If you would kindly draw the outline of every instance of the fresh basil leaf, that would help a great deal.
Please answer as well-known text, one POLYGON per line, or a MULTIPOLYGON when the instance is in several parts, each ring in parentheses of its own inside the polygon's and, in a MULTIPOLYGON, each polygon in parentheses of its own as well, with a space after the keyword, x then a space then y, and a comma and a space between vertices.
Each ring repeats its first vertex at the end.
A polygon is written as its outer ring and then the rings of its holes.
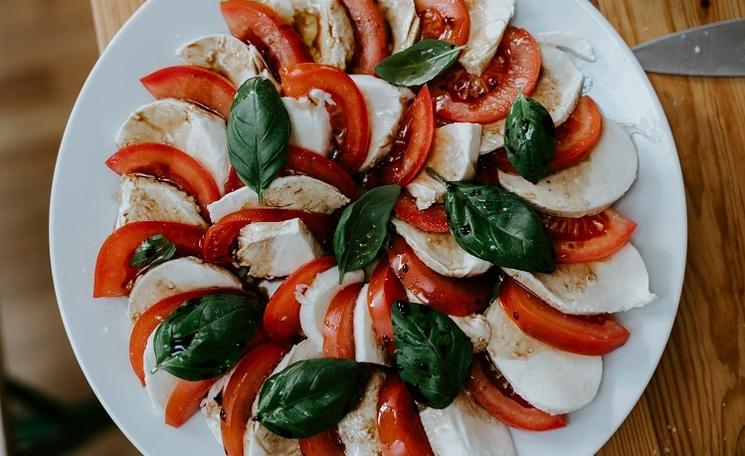
POLYGON ((548 175, 550 162, 554 156, 556 145, 556 132, 553 120, 547 110, 537 101, 521 94, 514 102, 506 119, 505 144, 508 159, 522 177, 534 184, 538 182, 548 175))
POLYGON ((261 77, 255 77, 246 81, 239 89, 231 108, 227 123, 227 142, 230 161, 241 180, 258 194, 259 202, 263 202, 263 192, 285 166, 291 125, 288 113, 274 85, 269 81, 261 77))
POLYGON ((426 306, 396 300, 393 306, 392 316, 394 341, 396 346, 395 357, 400 377, 408 386, 416 400, 433 408, 440 409, 447 407, 464 388, 472 360, 473 346, 469 339, 451 318, 426 306))
POLYGON ((399 185, 388 185, 375 188, 366 193, 343 211, 336 229, 333 240, 334 252, 337 259, 341 281, 345 272, 363 267, 369 263, 376 257, 386 238, 391 214, 401 191, 399 185))
POLYGON ((320 433, 336 425, 352 409, 359 403, 372 373, 370 365, 358 363, 352 360, 328 358, 316 358, 295 363, 266 380, 260 392, 258 402, 258 413, 255 419, 272 432, 286 438, 306 438, 320 433))
POLYGON ((164 370, 184 380, 195 381, 209 379, 223 374, 232 368, 246 352, 248 344, 255 332, 262 314, 262 307, 257 299, 253 297, 229 294, 213 294, 191 300, 174 311, 156 330, 153 342, 156 358, 156 368, 164 370))
POLYGON ((499 266, 531 272, 551 273, 556 269, 556 261, 552 243, 546 232, 540 216, 520 198, 500 188, 464 182, 447 182, 446 187, 445 206, 448 216, 450 231, 460 246, 469 253, 483 260, 491 262, 499 266))
POLYGON ((426 39, 418 42, 406 49, 390 56, 380 62, 375 68, 375 72, 383 79, 395 85, 410 86, 422 85, 432 80, 448 68, 457 60, 459 52, 463 47, 458 47, 446 41, 431 39, 426 39))
POLYGON ((135 251, 130 261, 131 266, 137 268, 146 268, 156 264, 170 260, 176 254, 177 246, 162 234, 156 234, 142 241, 135 251))

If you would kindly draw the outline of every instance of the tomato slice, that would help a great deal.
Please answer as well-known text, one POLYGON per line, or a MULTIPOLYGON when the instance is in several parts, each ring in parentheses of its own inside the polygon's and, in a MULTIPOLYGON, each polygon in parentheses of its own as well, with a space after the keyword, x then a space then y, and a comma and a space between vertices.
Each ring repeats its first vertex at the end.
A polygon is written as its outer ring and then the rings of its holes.
POLYGON ((263 324, 266 331, 272 340, 283 343, 289 343, 299 334, 301 329, 299 317, 300 304, 295 297, 297 287, 309 286, 318 274, 336 265, 336 259, 332 255, 311 261, 297 270, 285 279, 269 300, 264 313, 263 324))
POLYGON ((338 433, 336 429, 331 429, 315 436, 299 440, 300 449, 303 456, 345 456, 345 447, 341 442, 338 433))
POLYGON ((337 293, 331 302, 325 316, 323 331, 323 357, 329 357, 355 360, 354 326, 353 319, 356 300, 362 287, 362 283, 356 283, 347 286, 337 293))
POLYGON ((434 134, 434 114, 431 95, 426 84, 420 90, 416 98, 403 117, 400 123, 398 133, 394 142, 391 153, 379 168, 379 179, 381 184, 397 184, 403 187, 407 185, 417 176, 424 166, 428 157, 434 134))
POLYGON ((281 345, 270 342, 258 346, 249 351, 236 366, 231 376, 223 396, 221 430, 222 440, 227 456, 244 456, 244 437, 247 425, 251 417, 251 411, 253 403, 262 385, 286 353, 287 349, 281 345))
POLYGON ((566 427, 566 417, 562 415, 550 415, 533 407, 515 392, 505 378, 494 367, 486 356, 477 356, 473 361, 466 387, 468 392, 482 408, 501 421, 512 427, 532 431, 546 431, 566 427))
POLYGON ((221 2, 220 7, 224 18, 232 34, 243 41, 248 41, 262 48, 267 50, 269 59, 275 68, 281 68, 299 63, 312 61, 301 39, 292 26, 268 6, 253 0, 228 0, 221 2))
POLYGON ((562 263, 584 263, 604 260, 616 253, 628 243, 636 228, 637 224, 613 209, 609 209, 599 214, 577 218, 567 218, 551 216, 544 216, 544 223, 553 242, 558 261, 562 263))
POLYGON ((397 375, 393 374, 387 377, 379 392, 378 405, 378 432, 384 456, 434 456, 427 436, 420 419, 417 407, 405 385, 397 375))
POLYGON ((296 147, 290 146, 288 150, 288 157, 286 165, 286 170, 291 173, 306 175, 323 181, 337 188, 341 192, 349 198, 353 200, 358 197, 358 191, 357 186, 352 178, 347 171, 335 162, 321 155, 311 151, 296 147))
POLYGON ((226 216, 208 229, 204 236, 203 247, 203 257, 205 261, 215 263, 228 263, 232 261, 230 257, 231 246, 243 227, 253 222, 276 222, 299 218, 304 222, 319 241, 323 243, 327 243, 334 229, 334 219, 332 215, 320 214, 294 210, 260 208, 256 209, 246 209, 226 216))
POLYGON ((335 111, 331 113, 337 140, 340 144, 338 161, 348 172, 353 173, 357 172, 367 156, 370 139, 369 121, 364 97, 352 79, 343 71, 333 66, 313 63, 302 63, 283 68, 280 73, 285 96, 296 97, 306 96, 311 89, 320 89, 330 94, 335 104, 335 111))
POLYGON ((179 381, 168 399, 165 410, 165 420, 166 424, 177 428, 183 425, 192 416, 199 411, 201 402, 217 379, 218 378, 193 382, 183 380, 179 381))
POLYGON ((429 269, 416 255, 413 249, 399 236, 395 236, 388 254, 390 266, 403 284, 404 288, 418 296, 422 297, 425 302, 436 310, 454 316, 464 316, 479 312, 487 306, 491 297, 492 287, 484 278, 455 278, 443 276, 429 269))
POLYGON ((556 348, 569 352, 583 355, 594 356, 604 355, 624 345, 631 334, 615 318, 609 315, 580 316, 566 315, 553 308, 508 277, 501 285, 500 294, 500 302, 506 313, 521 330, 533 337, 556 348))
POLYGON ((378 63, 389 55, 389 39, 387 25, 382 13, 374 0, 341 0, 347 11, 349 17, 353 24, 355 32, 355 42, 365 44, 357 47, 355 54, 355 73, 375 74, 375 67, 378 63))
POLYGON ((210 172, 198 161, 184 152, 169 145, 154 143, 142 143, 124 147, 111 156, 106 162, 107 166, 119 175, 136 173, 149 175, 174 182, 186 192, 195 196, 203 215, 208 215, 207 205, 219 199, 221 194, 210 172))
POLYGON ((97 258, 94 277, 93 298, 125 296, 129 293, 129 284, 136 276, 138 269, 130 266, 131 259, 138 246, 146 239, 157 234, 162 234, 174 243, 181 254, 188 255, 200 255, 202 237, 205 231, 201 227, 179 223, 167 222, 145 221, 126 224, 115 231, 106 239, 101 247, 97 258))
POLYGON ((457 66, 442 77, 432 83, 433 88, 432 92, 437 115, 447 120, 461 122, 490 123, 506 118, 512 103, 519 93, 531 94, 535 87, 539 78, 541 69, 541 56, 540 49, 536 41, 526 30, 512 27, 508 27, 499 46, 497 53, 489 66, 481 76, 471 75, 461 67, 457 66))
POLYGON ((370 280, 368 291, 368 308, 374 328, 378 338, 386 348, 390 354, 394 354, 395 348, 393 340, 392 313, 392 306, 394 301, 405 301, 407 298, 405 290, 403 286, 387 261, 380 261, 372 273, 370 280))
POLYGON ((163 99, 170 98, 184 100, 198 104, 218 114, 227 119, 236 93, 236 89, 232 82, 220 74, 205 68, 197 66, 174 66, 164 68, 144 77, 140 81, 151 94, 157 99, 163 99))
POLYGON ((415 0, 416 9, 421 21, 421 32, 422 38, 436 39, 448 41, 458 46, 465 45, 469 39, 470 29, 470 15, 465 3, 463 0, 415 0))
POLYGON ((395 215, 402 220, 426 232, 439 233, 449 233, 447 214, 443 204, 436 204, 425 210, 420 210, 416 205, 416 199, 409 194, 404 192, 401 195, 394 209, 395 215))

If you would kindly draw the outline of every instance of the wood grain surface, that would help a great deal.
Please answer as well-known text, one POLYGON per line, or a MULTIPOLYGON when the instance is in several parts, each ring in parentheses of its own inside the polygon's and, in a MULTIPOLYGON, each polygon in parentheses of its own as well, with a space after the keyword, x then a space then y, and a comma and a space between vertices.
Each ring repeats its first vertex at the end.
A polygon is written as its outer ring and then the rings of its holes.
MULTIPOLYGON (((669 344, 652 381, 633 412, 600 454, 605 455, 745 455, 745 79, 706 79, 652 75, 652 80, 668 116, 677 144, 686 185, 689 216, 689 255, 682 301, 669 344)), ((745 0, 600 0, 593 1, 631 46, 670 32, 721 20, 745 16, 745 0)), ((98 30, 99 45, 103 46, 142 1, 138 0, 91 0, 98 30)))

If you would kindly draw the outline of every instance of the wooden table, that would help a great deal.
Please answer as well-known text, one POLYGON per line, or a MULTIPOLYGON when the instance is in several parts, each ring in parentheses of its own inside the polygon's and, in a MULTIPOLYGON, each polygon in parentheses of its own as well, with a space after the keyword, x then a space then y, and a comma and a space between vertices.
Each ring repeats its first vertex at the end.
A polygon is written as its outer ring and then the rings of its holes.
MULTIPOLYGON (((701 79, 652 75, 652 81, 664 106, 676 139, 686 184, 689 215, 689 258, 680 310, 666 351, 650 385, 630 416, 602 451, 602 455, 745 455, 745 79, 701 79)), ((745 16, 745 0, 600 0, 594 2, 631 45, 674 31, 715 21, 745 16)), ((100 44, 102 48, 143 0, 91 0, 100 44)))

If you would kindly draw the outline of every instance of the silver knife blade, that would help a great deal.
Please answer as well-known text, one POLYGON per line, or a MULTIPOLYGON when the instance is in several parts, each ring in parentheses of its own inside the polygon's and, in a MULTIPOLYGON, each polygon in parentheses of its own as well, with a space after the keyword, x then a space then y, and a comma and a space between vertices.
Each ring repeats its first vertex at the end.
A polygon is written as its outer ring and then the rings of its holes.
POLYGON ((736 19, 690 29, 664 36, 642 44, 633 49, 634 53, 644 69, 648 72, 666 74, 697 76, 732 77, 745 76, 745 19, 736 19))

